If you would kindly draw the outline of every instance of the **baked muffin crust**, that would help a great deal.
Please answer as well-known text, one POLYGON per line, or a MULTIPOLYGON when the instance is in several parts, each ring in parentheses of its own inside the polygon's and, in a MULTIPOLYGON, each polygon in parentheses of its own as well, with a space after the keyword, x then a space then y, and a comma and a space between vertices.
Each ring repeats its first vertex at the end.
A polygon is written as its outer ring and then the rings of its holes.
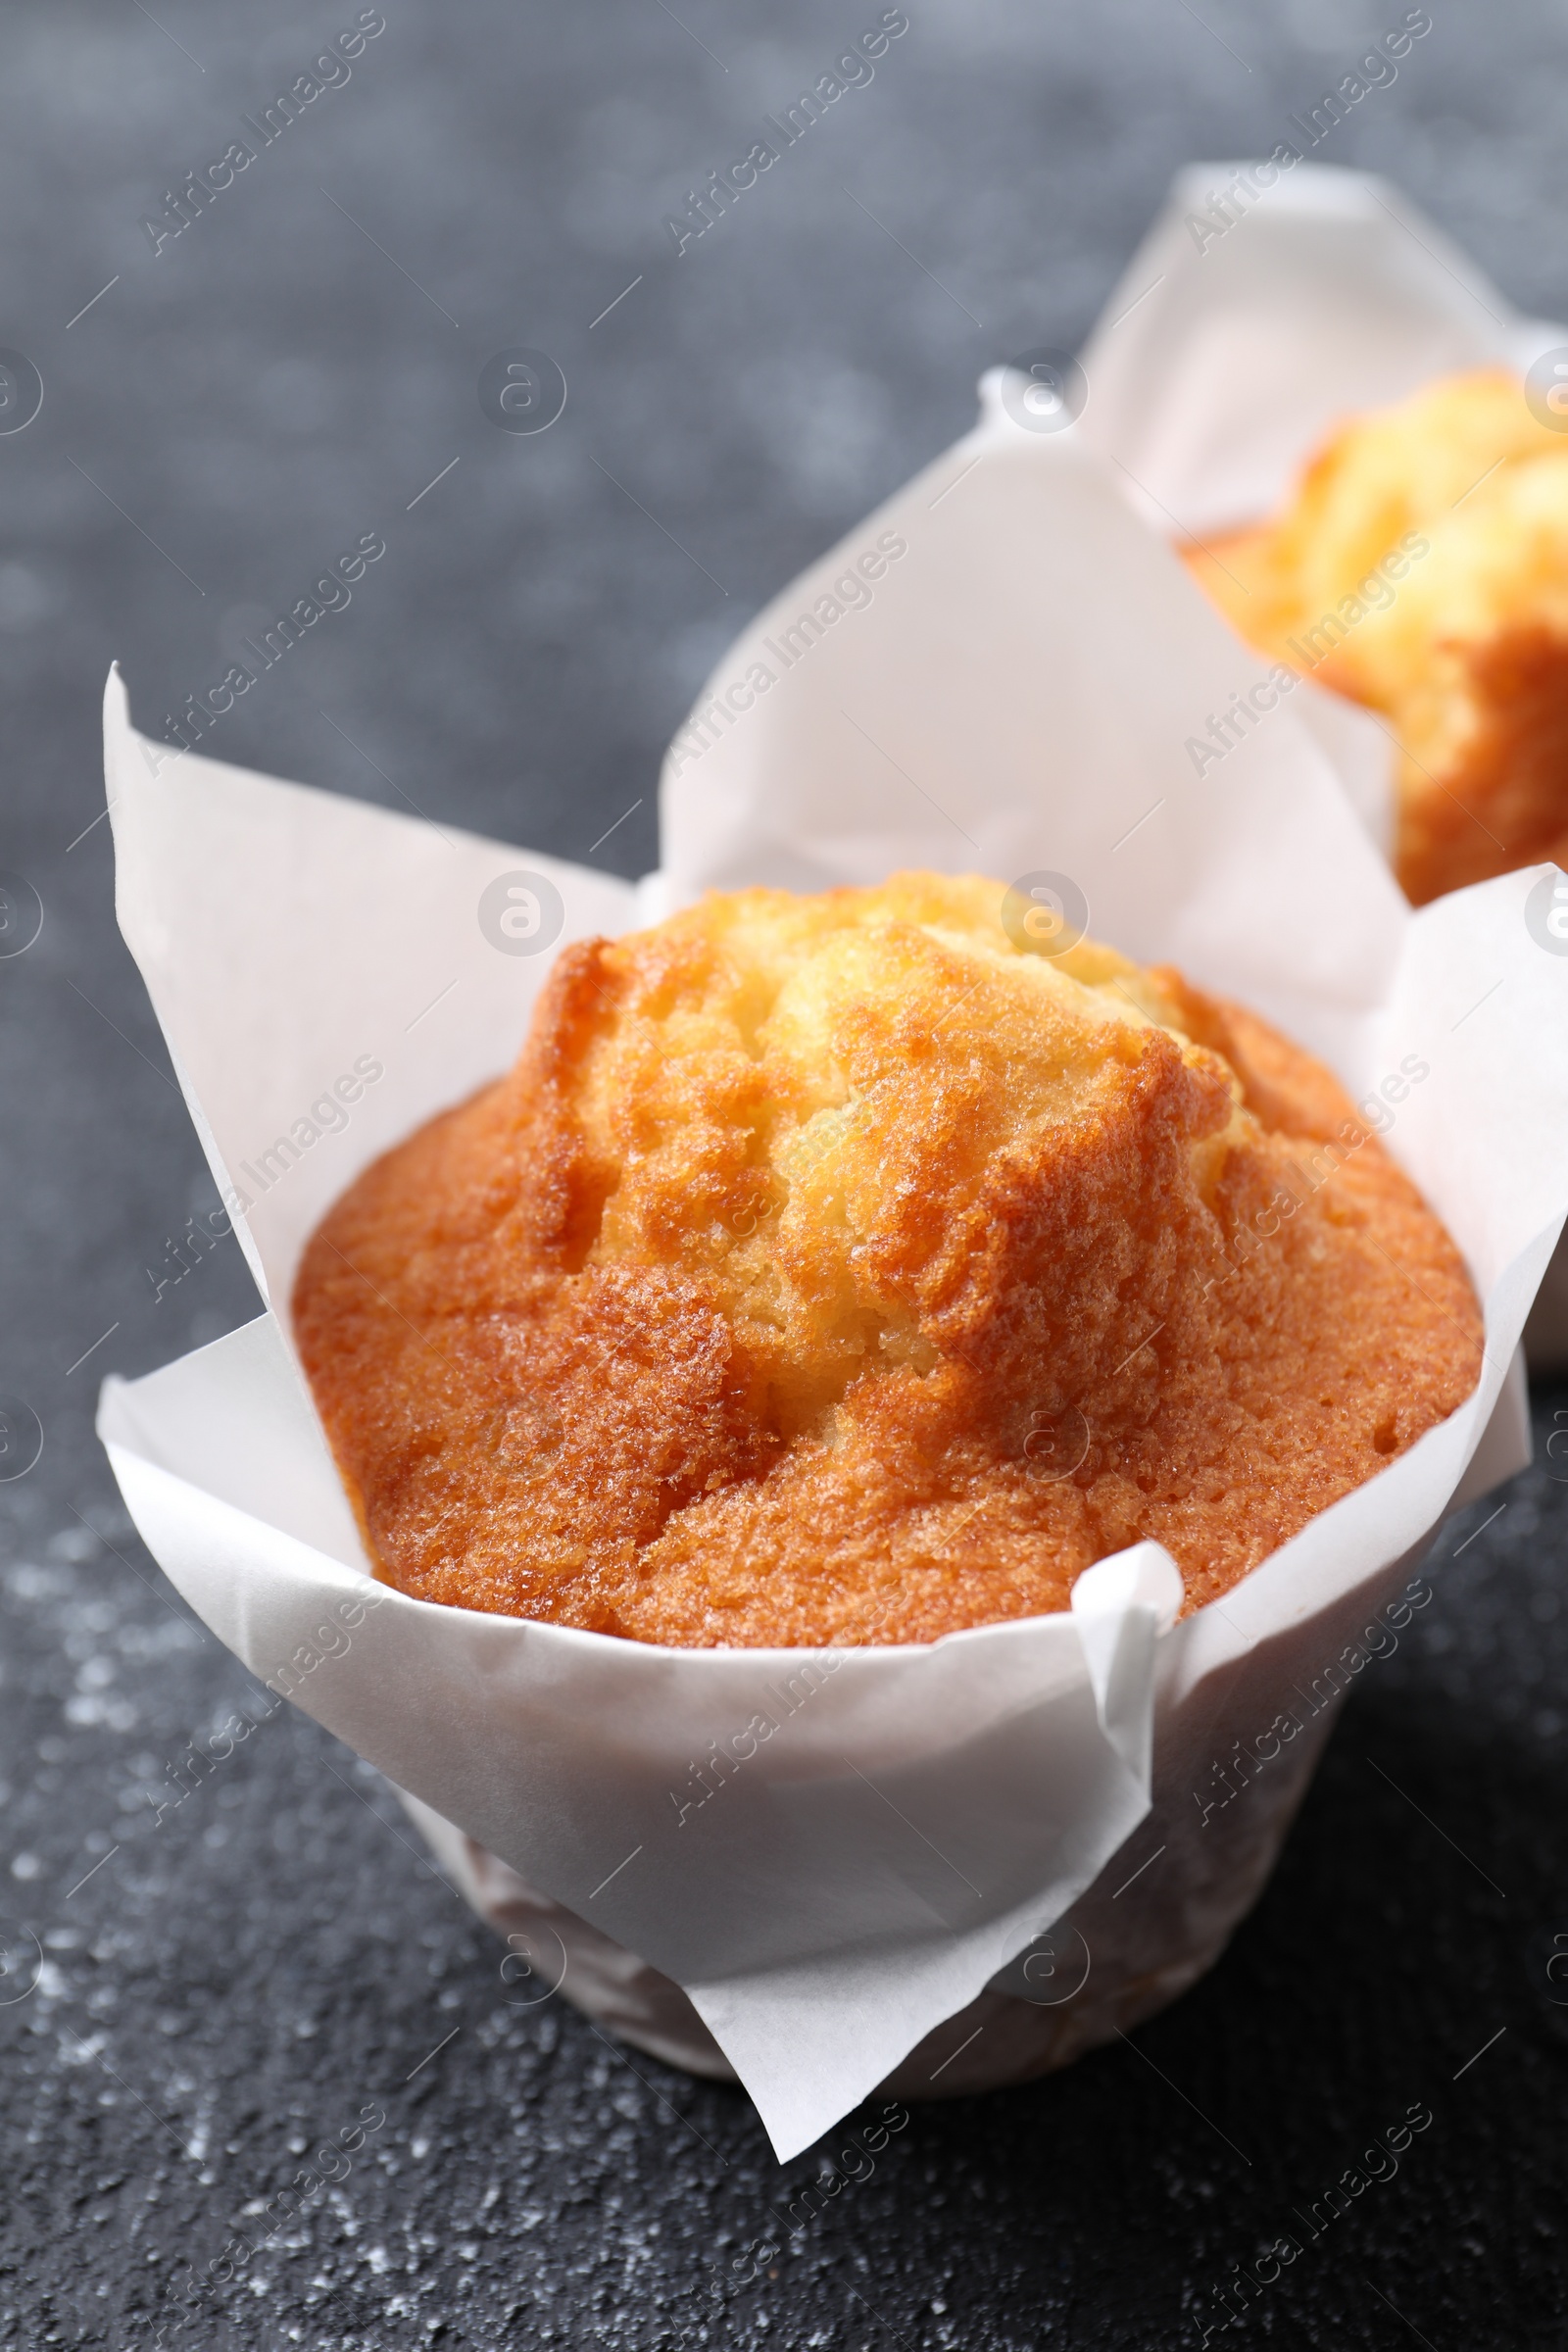
POLYGON ((1454 1245, 1324 1070, 1253 1017, 1086 941, 1054 957, 1018 951, 1003 926, 1000 883, 908 873, 875 889, 721 894, 649 931, 562 953, 514 1071, 377 1160, 330 1211, 305 1251, 293 1303, 300 1352, 379 1572, 414 1595, 682 1646, 928 1641, 958 1628, 1062 1608, 1083 1567, 1148 1535, 1171 1549, 1193 1607, 1213 1596, 1459 1404, 1479 1373, 1481 1317, 1454 1245))

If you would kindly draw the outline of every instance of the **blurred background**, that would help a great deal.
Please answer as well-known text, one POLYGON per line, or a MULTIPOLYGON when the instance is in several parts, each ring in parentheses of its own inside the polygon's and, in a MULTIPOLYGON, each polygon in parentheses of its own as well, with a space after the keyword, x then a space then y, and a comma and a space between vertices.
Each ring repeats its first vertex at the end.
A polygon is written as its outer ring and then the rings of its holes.
MULTIPOLYGON (((971 422, 980 370, 1029 345, 1077 345, 1183 162, 1263 153, 1406 12, 1354 0, 1128 0, 1050 15, 1019 0, 907 0, 907 28, 760 181, 679 253, 665 221, 884 14, 792 0, 601 0, 577 11, 287 0, 15 0, 0 23, 0 858, 17 953, 0 960, 4 1200, 0 1937, 0 2344, 951 2346, 1198 2346, 1221 2287, 1416 2102, 1434 2124, 1248 2315, 1252 2339, 1329 2346, 1559 2346, 1568 2276, 1560 2230, 1568 1975, 1566 1495, 1549 1459, 1443 1534, 1428 1569, 1437 1597, 1354 1695, 1276 1881, 1218 1971, 1137 2038, 1029 2090, 917 2111, 864 2179, 795 2234, 780 2211, 838 2155, 838 2138, 780 2172, 746 2100, 610 2046, 559 2000, 521 2004, 495 1943, 438 1880, 378 1778, 291 1709, 161 1820, 147 1792, 247 1683, 136 1544, 90 1430, 100 1377, 154 1367, 256 1311, 136 974, 116 933, 98 724, 107 665, 122 662, 140 728, 158 736, 359 540, 386 552, 203 738, 212 755, 634 876, 655 865, 659 759, 708 668, 761 603, 971 422), (568 387, 564 413, 537 434, 501 430, 478 397, 485 363, 518 346, 549 354, 568 387), (335 2188, 277 2227, 257 2222, 311 2149, 370 2108, 384 2114, 335 2188), (177 2267, 269 2229, 266 2246, 183 2337, 165 2296, 177 2267), (347 33, 296 119, 265 139, 264 113, 347 33), (189 184, 240 138, 256 159, 198 204, 189 184)), ((1568 317, 1568 59, 1557 10, 1448 11, 1318 152, 1394 178, 1530 314, 1568 317)), ((1542 1431, 1568 1417, 1568 1392, 1541 1392, 1542 1431)))

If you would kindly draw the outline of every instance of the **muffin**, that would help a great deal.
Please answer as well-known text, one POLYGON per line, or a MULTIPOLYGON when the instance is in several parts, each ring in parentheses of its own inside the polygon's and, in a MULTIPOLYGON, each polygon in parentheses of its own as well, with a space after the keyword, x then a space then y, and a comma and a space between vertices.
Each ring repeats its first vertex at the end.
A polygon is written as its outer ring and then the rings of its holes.
POLYGON ((1446 379, 1393 408, 1350 419, 1309 463, 1286 511, 1270 523, 1185 553, 1193 572, 1244 637, 1262 652, 1388 717, 1399 747, 1396 867, 1413 903, 1546 858, 1568 864, 1568 437, 1537 420, 1518 377, 1496 368, 1446 379))
MULTIPOLYGON (((378 1573, 411 1595, 683 1647, 927 1642, 958 1629, 1063 1609, 1083 1568, 1146 1537, 1163 1543, 1181 1568, 1189 1609, 1211 1599, 1460 1404, 1480 1372, 1482 1319, 1458 1250, 1413 1188, 1325 1069, 1251 1014, 1090 942, 1004 924, 1000 883, 906 872, 878 888, 718 894, 646 932, 567 947, 553 969, 514 1069, 374 1162, 329 1211, 303 1254, 292 1305, 300 1355, 378 1573)), ((1419 1085, 1428 1067, 1410 1055, 1389 1094, 1419 1085)))

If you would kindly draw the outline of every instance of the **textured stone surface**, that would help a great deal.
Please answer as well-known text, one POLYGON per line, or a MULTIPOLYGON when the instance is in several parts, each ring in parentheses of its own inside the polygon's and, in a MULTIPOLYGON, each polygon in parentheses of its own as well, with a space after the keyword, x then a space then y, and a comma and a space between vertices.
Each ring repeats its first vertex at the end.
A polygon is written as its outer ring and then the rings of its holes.
MULTIPOLYGON (((115 655, 150 732, 364 531, 384 533, 387 555, 214 732, 220 755, 574 857, 618 869, 651 863, 657 756, 712 657, 762 598, 967 424, 980 367, 1028 345, 1078 339, 1180 161, 1262 148, 1353 61, 1364 23, 1352 7, 1122 6, 1049 16, 1016 0, 912 5, 912 30, 707 238, 673 259, 661 219, 878 12, 605 4, 580 11, 387 4, 387 31, 192 227, 154 256, 138 219, 298 74, 355 9, 33 4, 0 25, 0 189, 10 232, 1 335, 43 372, 43 412, 0 449, 0 676, 7 729, 0 865, 29 877, 47 909, 37 945, 0 970, 6 1216, 0 1385, 40 1416, 43 1458, 1 1493, 5 1624, 0 1909, 44 1946, 43 1979, 0 1978, 0 2342, 154 2344, 176 2263, 206 2263, 368 2105, 386 2115, 332 2191, 275 2233, 184 2341, 234 2347, 557 2344, 1023 2348, 1197 2345, 1196 2300, 1280 2232, 1413 2101, 1435 2122, 1256 2306, 1252 2337, 1324 2346, 1560 2344, 1568 2278, 1559 2233, 1568 2024, 1545 1968, 1568 1914, 1565 1854, 1568 1492, 1546 1462, 1438 1544, 1435 1602, 1361 1683, 1267 1898, 1211 1979, 1127 2045, 1031 2090, 922 2112, 798 2235, 778 2214, 847 2139, 778 2172, 745 2100, 612 2049, 557 1999, 521 2007, 495 1944, 429 1871, 385 1788, 305 1719, 282 1714, 160 1824, 144 1790, 244 1685, 129 1538, 89 1428, 97 1376, 151 1367, 253 1311, 232 1242, 154 1297, 170 1244, 214 1197, 113 912, 100 805, 96 702, 115 655), (571 385, 565 416, 537 439, 496 432, 475 398, 483 361, 517 343, 551 351, 571 385)), ((1563 57, 1551 14, 1524 6, 1439 24, 1322 152, 1396 174, 1526 306, 1562 316, 1563 57)))

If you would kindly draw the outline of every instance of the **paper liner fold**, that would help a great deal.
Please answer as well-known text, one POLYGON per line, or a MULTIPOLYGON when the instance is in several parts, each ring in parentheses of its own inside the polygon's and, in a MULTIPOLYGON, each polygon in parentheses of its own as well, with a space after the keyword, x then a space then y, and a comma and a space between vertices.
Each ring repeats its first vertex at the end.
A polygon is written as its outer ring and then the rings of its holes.
POLYGON ((1164 207, 1109 296, 1081 357, 1090 391, 1081 425, 1087 442, 1109 463, 1130 501, 1159 535, 1216 533, 1259 520, 1279 505, 1316 444, 1349 413, 1395 403, 1445 374, 1494 364, 1524 371, 1568 333, 1561 325, 1525 318, 1427 216, 1393 184, 1371 173, 1302 162, 1237 206, 1229 226, 1209 201, 1240 169, 1236 164, 1195 164, 1178 172, 1164 207))

